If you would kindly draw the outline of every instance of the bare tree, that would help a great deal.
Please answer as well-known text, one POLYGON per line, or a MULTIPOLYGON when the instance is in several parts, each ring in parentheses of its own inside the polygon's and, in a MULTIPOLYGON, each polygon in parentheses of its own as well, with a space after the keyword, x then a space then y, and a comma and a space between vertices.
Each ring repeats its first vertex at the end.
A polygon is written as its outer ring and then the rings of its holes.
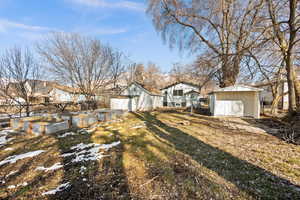
POLYGON ((206 49, 211 51, 213 55, 217 58, 220 65, 220 78, 219 82, 220 87, 224 87, 235 84, 240 71, 240 63, 246 51, 258 43, 263 36, 263 32, 257 31, 261 28, 260 19, 260 14, 263 4, 263 0, 237 0, 233 1, 223 0, 195 0, 191 1, 183 0, 149 0, 148 12, 152 17, 156 29, 161 33, 164 40, 168 40, 171 47, 178 46, 182 49, 187 49, 193 52, 201 52, 206 49))
POLYGON ((38 51, 48 64, 49 70, 54 74, 58 81, 70 85, 79 90, 77 91, 86 96, 87 101, 93 101, 96 93, 107 85, 113 83, 114 79, 119 75, 119 71, 121 67, 121 63, 116 60, 120 58, 121 54, 114 52, 111 46, 103 45, 99 40, 81 36, 77 34, 54 33, 41 43, 37 44, 38 51), (112 71, 112 65, 115 69, 112 71), (118 72, 115 72, 117 67, 118 72))
POLYGON ((274 35, 273 39, 275 45, 277 45, 282 55, 283 59, 285 63, 285 68, 287 73, 287 77, 289 100, 289 113, 292 114, 297 111, 296 96, 295 71, 294 67, 295 61, 294 62, 296 44, 300 41, 299 34, 300 26, 299 19, 300 15, 299 6, 299 1, 295 0, 265 0, 267 7, 270 20, 270 24, 272 25, 272 30, 271 34, 274 35))
POLYGON ((125 71, 126 67, 126 63, 128 62, 125 56, 122 52, 116 50, 114 51, 109 51, 110 61, 110 68, 111 78, 113 83, 113 87, 116 88, 118 80, 119 80, 121 76, 125 71))
POLYGON ((31 115, 30 114, 30 99, 34 94, 37 81, 40 77, 39 71, 40 67, 37 62, 34 58, 32 53, 28 49, 24 49, 17 47, 5 51, 7 52, 1 57, 0 64, 0 95, 5 99, 10 102, 14 105, 17 106, 20 114, 20 116, 24 108, 27 116, 31 115), (29 81, 33 83, 28 85, 29 81))
POLYGON ((257 76, 258 80, 262 82, 256 85, 259 86, 264 86, 271 89, 272 99, 271 114, 276 116, 279 102, 281 98, 285 95, 282 90, 281 94, 280 91, 283 86, 284 80, 286 80, 286 75, 284 69, 284 62, 280 56, 280 52, 276 50, 277 49, 272 47, 272 43, 270 40, 268 48, 264 47, 265 48, 257 48, 248 52, 249 62, 253 64, 258 70, 255 75, 257 76))

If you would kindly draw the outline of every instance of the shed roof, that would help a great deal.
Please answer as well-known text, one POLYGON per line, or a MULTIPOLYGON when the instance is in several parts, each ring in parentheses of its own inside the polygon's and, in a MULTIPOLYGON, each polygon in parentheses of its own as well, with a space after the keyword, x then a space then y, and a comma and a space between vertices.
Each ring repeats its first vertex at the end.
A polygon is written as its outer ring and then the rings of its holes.
POLYGON ((223 92, 251 92, 249 91, 258 92, 263 91, 263 89, 253 87, 244 85, 232 85, 234 86, 230 86, 228 87, 222 88, 215 90, 212 92, 210 93, 223 92))
POLYGON ((155 90, 154 89, 150 91, 149 89, 148 89, 142 84, 138 82, 135 81, 131 83, 124 89, 123 90, 123 91, 127 89, 128 88, 133 84, 139 87, 147 93, 152 96, 164 96, 162 95, 161 94, 161 93, 155 90))

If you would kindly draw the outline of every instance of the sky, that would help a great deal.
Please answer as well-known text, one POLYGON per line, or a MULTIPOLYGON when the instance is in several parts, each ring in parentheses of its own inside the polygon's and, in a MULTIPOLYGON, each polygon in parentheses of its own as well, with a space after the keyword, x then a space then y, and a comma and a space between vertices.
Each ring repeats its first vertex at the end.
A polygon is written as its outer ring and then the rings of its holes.
POLYGON ((75 32, 86 36, 95 37, 105 44, 109 44, 114 47, 124 52, 133 62, 144 63, 153 62, 159 65, 163 72, 168 72, 171 68, 173 63, 188 63, 192 62, 194 57, 183 52, 180 52, 176 49, 171 50, 168 45, 164 43, 161 37, 155 30, 151 20, 150 16, 145 13, 146 7, 146 0, 0 0, 0 53, 6 49, 15 46, 25 46, 34 47, 34 44, 46 37, 50 32, 75 32))

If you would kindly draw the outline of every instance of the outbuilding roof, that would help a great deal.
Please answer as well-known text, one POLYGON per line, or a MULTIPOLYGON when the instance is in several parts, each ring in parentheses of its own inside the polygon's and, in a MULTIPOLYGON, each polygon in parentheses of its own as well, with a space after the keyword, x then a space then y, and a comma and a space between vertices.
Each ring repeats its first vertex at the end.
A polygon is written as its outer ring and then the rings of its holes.
POLYGON ((164 96, 162 95, 161 94, 161 93, 155 90, 154 89, 150 91, 149 89, 145 88, 146 87, 142 84, 138 82, 135 81, 131 83, 124 89, 123 90, 123 91, 130 87, 133 83, 134 84, 139 87, 147 93, 152 96, 164 96))
POLYGON ((215 90, 212 92, 210 93, 223 92, 245 92, 250 91, 259 92, 264 90, 262 89, 253 87, 244 85, 232 85, 234 86, 230 86, 228 87, 222 88, 215 90))

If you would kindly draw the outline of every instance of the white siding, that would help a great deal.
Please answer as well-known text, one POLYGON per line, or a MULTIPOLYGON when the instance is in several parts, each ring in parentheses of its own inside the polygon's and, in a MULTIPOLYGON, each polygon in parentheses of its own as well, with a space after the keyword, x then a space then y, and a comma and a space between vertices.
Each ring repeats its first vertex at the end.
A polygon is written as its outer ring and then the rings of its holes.
POLYGON ((130 98, 111 98, 110 103, 110 108, 113 110, 121 110, 132 111, 136 111, 137 107, 137 106, 134 105, 136 104, 132 104, 132 99, 130 98))
MULTIPOLYGON (((139 86, 136 84, 131 84, 128 88, 121 92, 121 95, 128 96, 132 96, 131 98, 127 98, 129 99, 127 105, 123 105, 122 108, 128 107, 127 108, 127 110, 132 111, 138 111, 136 110, 143 111, 147 111, 160 107, 162 107, 162 97, 160 96, 153 95, 148 92, 143 88, 139 86)), ((120 104, 117 101, 112 99, 111 106, 115 107, 116 106, 120 104)), ((120 100, 121 103, 121 101, 125 102, 125 100, 120 100)))
POLYGON ((164 102, 168 102, 168 106, 172 106, 172 103, 179 104, 184 103, 182 102, 188 103, 188 101, 190 101, 185 95, 181 96, 173 96, 173 91, 176 90, 183 90, 183 94, 184 94, 190 91, 195 90, 193 91, 198 91, 199 89, 198 87, 182 83, 178 83, 178 84, 172 86, 168 88, 162 90, 162 95, 164 95, 164 99, 163 100, 164 102), (167 91, 167 95, 166 93, 167 91))
POLYGON ((248 116, 256 118, 259 118, 260 114, 259 92, 255 91, 234 91, 230 92, 218 92, 211 95, 210 102, 210 110, 214 116, 248 116))
POLYGON ((49 93, 51 94, 49 94, 52 101, 61 102, 68 101, 72 101, 74 100, 73 96, 69 93, 55 88, 49 93))

